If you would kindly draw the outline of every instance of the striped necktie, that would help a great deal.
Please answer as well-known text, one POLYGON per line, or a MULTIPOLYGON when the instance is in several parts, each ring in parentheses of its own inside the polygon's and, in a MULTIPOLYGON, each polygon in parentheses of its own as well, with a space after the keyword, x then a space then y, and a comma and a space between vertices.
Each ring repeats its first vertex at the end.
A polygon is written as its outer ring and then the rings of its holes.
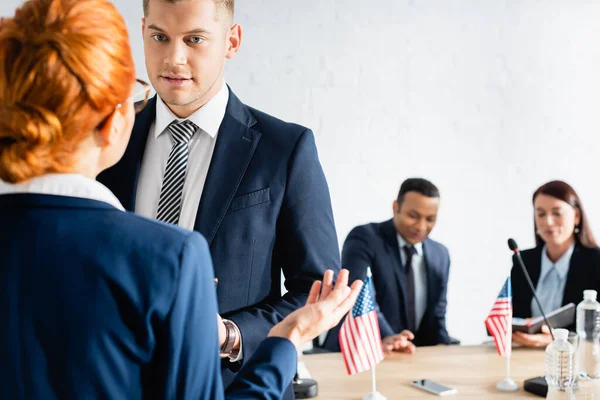
POLYGON ((181 122, 174 122, 169 125, 168 129, 173 140, 173 144, 169 155, 161 189, 157 213, 157 220, 174 224, 178 224, 180 216, 183 192, 186 174, 186 170, 189 152, 189 142, 195 132, 198 128, 193 122, 186 120, 181 122))

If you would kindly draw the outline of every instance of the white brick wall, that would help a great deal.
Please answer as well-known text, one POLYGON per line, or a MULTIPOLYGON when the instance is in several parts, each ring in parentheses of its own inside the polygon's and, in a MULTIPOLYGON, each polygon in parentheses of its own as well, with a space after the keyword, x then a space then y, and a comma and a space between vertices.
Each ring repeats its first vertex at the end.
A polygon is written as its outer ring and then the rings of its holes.
POLYGON ((397 1, 308 1, 239 0, 237 20, 245 27, 245 40, 239 56, 228 65, 228 81, 243 100, 269 113, 313 127, 330 186, 340 245, 354 225, 391 218, 391 204, 403 179, 410 176, 428 177, 441 188, 442 200, 439 222, 431 236, 448 246, 453 257, 448 298, 448 325, 450 333, 466 343, 479 343, 485 335, 483 322, 510 268, 511 258, 505 241, 512 235, 523 249, 534 245, 531 198, 534 189, 549 179, 565 179, 579 191, 600 238, 600 192, 596 177, 600 172, 597 150, 600 143, 600 44, 593 39, 600 37, 600 3, 579 1, 397 1))
MULTIPOLYGON (((523 249, 533 245, 531 195, 536 187, 548 180, 559 178, 570 182, 581 194, 595 232, 600 237, 600 189, 596 178, 600 172, 598 149, 600 142, 600 2, 577 0, 516 1, 353 0, 237 0, 237 21, 244 26, 244 41, 239 55, 227 65, 227 80, 241 100, 278 117, 306 125, 315 131, 319 152, 330 185, 340 244, 354 225, 391 218, 391 204, 403 179, 410 176, 428 177, 441 188, 442 200, 439 221, 432 236, 449 247, 453 261, 448 299, 448 325, 450 333, 466 343, 477 343, 484 338, 484 319, 511 265, 506 239, 512 235, 523 249)), ((129 22, 139 75, 145 77, 140 29, 141 0, 114 0, 129 22)), ((0 15, 10 15, 20 0, 1 1, 0 15)))

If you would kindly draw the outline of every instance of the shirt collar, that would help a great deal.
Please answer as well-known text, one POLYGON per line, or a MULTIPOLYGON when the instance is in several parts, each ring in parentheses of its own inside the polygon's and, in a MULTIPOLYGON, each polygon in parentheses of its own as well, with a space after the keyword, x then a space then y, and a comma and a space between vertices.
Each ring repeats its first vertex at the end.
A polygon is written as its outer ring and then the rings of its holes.
POLYGON ((554 263, 550 260, 547 254, 547 247, 545 244, 542 250, 542 261, 541 266, 540 281, 543 280, 552 269, 554 266, 561 280, 565 278, 569 270, 570 264, 570 260, 574 250, 575 244, 574 242, 565 253, 554 263))
POLYGON ((229 91, 227 86, 223 80, 221 88, 218 93, 203 106, 187 118, 183 119, 177 117, 168 107, 159 96, 157 96, 156 109, 155 132, 154 131, 155 138, 161 135, 172 122, 176 120, 179 121, 188 120, 192 122, 214 139, 217 134, 224 117, 229 97, 229 91))
MULTIPOLYGON (((424 243, 420 242, 413 245, 416 250, 417 255, 422 256, 423 254, 423 244, 424 243)), ((407 246, 408 244, 398 232, 397 236, 399 247, 402 250, 406 244, 407 246)))
POLYGON ((14 184, 5 182, 0 179, 0 194, 30 193, 52 195, 74 197, 95 200, 107 203, 124 212, 123 206, 110 190, 100 183, 94 180, 78 174, 46 174, 46 175, 35 177, 25 182, 14 184))

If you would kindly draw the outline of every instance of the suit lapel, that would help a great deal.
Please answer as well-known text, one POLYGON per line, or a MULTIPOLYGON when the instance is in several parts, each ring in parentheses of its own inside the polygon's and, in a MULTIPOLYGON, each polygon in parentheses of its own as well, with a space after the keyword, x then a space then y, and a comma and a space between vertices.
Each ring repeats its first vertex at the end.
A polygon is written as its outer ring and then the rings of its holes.
POLYGON ((257 122, 247 108, 230 90, 228 103, 225 115, 219 131, 209 170, 203 190, 195 222, 194 230, 201 232, 210 245, 237 190, 261 137, 261 133, 250 128, 257 122))
MULTIPOLYGON (((541 272, 541 261, 543 248, 540 248, 539 251, 534 252, 535 256, 533 262, 529 263, 529 267, 526 263, 526 269, 527 267, 534 288, 537 288, 537 284, 540 278, 541 272)), ((533 296, 530 292, 530 301, 532 297, 533 299, 533 296)))
MULTIPOLYGON (((541 274, 541 262, 543 247, 537 246, 531 254, 531 259, 524 259, 523 261, 531 279, 534 288, 536 288, 541 274)), ((523 288, 526 289, 523 294, 523 298, 524 302, 519 305, 515 303, 515 298, 519 297, 513 295, 513 306, 515 309, 519 308, 517 311, 517 315, 526 315, 531 316, 531 304, 533 299, 533 295, 530 288, 528 286, 525 275, 521 272, 518 276, 522 279, 523 288)), ((517 265, 516 268, 521 269, 517 265)))
POLYGON ((565 305, 571 302, 577 305, 583 298, 583 288, 581 288, 586 286, 581 284, 581 278, 586 279, 586 274, 583 273, 583 269, 586 264, 582 259, 583 255, 581 249, 578 244, 576 244, 570 259, 566 282, 561 305, 565 305))
POLYGON ((156 111, 156 96, 154 96, 136 118, 131 137, 126 150, 115 171, 118 175, 118 182, 124 182, 120 187, 116 195, 127 210, 133 212, 135 207, 137 188, 143 156, 150 128, 155 119, 156 111))
POLYGON ((404 322, 408 322, 408 308, 406 296, 406 273, 400 257, 400 252, 396 230, 393 224, 393 219, 382 223, 382 231, 386 246, 386 250, 391 258, 394 262, 391 268, 393 271, 400 288, 400 301, 401 301, 404 318, 404 322))
POLYGON ((442 269, 441 261, 439 256, 439 252, 434 252, 430 239, 426 239, 423 243, 423 248, 427 280, 427 305, 424 316, 430 311, 433 311, 433 307, 435 306, 435 293, 439 292, 439 286, 440 272, 442 269))

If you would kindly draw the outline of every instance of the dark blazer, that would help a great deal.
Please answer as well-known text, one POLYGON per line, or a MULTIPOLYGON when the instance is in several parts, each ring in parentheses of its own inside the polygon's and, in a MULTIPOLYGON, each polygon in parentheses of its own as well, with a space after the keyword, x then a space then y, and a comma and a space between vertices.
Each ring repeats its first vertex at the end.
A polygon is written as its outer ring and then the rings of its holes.
MULTIPOLYGON (((0 399, 224 399, 216 321, 217 308, 210 254, 205 240, 198 234, 121 211, 106 203, 86 199, 36 194, 10 194, 0 196, 0 346, 0 399)), ((229 388, 228 399, 279 399, 295 374, 297 359, 295 347, 287 340, 271 338, 261 345, 229 388)))
MULTIPOLYGON (((600 291, 600 248, 588 248, 576 243, 570 262, 563 298, 561 305, 572 303, 576 305, 583 300, 583 291, 589 289, 600 291)), ((513 311, 513 317, 526 318, 531 317, 531 303, 533 296, 523 273, 520 267, 513 265, 511 272, 513 311)), ((534 287, 536 287, 541 273, 541 263, 543 246, 539 246, 521 252, 523 262, 531 278, 534 287)), ((567 328, 573 331, 575 330, 575 323, 567 328)), ((553 310, 543 310, 547 313, 553 310)))
MULTIPOLYGON (((304 304, 313 281, 321 278, 326 269, 340 270, 339 251, 328 187, 318 157, 313 134, 310 130, 298 125, 284 122, 245 105, 230 91, 225 117, 220 127, 214 152, 196 217, 195 230, 203 234, 208 242, 219 283, 217 289, 218 304, 221 315, 234 321, 242 331, 244 358, 249 357, 268 333, 271 327, 291 312, 304 304), (281 297, 281 268, 285 274, 287 293, 281 297)), ((137 184, 148 131, 155 118, 156 102, 155 97, 137 117, 130 142, 124 156, 117 165, 101 174, 98 180, 111 189, 127 210, 134 211, 137 184)), ((237 363, 225 362, 224 381, 226 385, 231 381, 237 363)))
MULTIPOLYGON (((348 236, 344 244, 342 254, 342 267, 350 270, 350 281, 357 279, 365 280, 367 266, 371 267, 377 303, 379 307, 379 324, 382 337, 390 336, 408 328, 408 314, 406 297, 406 275, 401 260, 396 230, 391 219, 381 223, 372 223, 354 228, 348 236)), ((450 343, 445 321, 447 303, 446 299, 450 262, 449 253, 444 246, 430 239, 426 239, 423 243, 427 274, 427 307, 415 336, 414 344, 420 346, 450 343)), ((324 346, 331 351, 339 351, 338 333, 340 325, 329 332, 324 346)))

